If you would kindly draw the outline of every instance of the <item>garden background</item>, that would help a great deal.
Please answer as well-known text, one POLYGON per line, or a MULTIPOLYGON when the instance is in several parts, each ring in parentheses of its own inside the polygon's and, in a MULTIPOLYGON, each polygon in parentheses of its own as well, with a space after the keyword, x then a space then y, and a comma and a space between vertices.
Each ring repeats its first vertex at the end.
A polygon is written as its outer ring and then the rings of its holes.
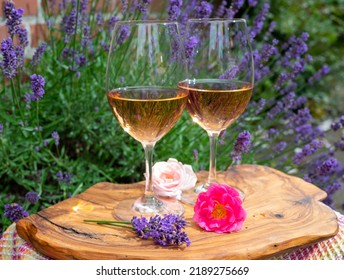
MULTIPOLYGON (((0 58, 1 77, 0 92, 0 234, 13 221, 75 195, 98 182, 107 181, 122 183, 144 180, 144 155, 141 145, 124 133, 113 117, 105 97, 105 66, 113 24, 120 19, 160 18, 180 21, 182 30, 188 17, 245 17, 248 22, 256 66, 254 94, 248 108, 238 121, 221 134, 218 149, 218 170, 225 170, 232 164, 238 164, 231 158, 235 154, 242 158, 240 162, 266 165, 305 179, 329 193, 325 203, 339 211, 343 210, 344 194, 343 190, 344 178, 344 59, 344 0, 327 0, 229 1, 135 0, 131 1, 67 0, 18 0, 13 2, 1 1, 3 17, 0 22, 1 53, 0 58)), ((209 149, 208 138, 205 132, 191 121, 186 112, 176 126, 156 145, 154 161, 164 161, 174 157, 185 164, 191 164, 195 171, 208 168, 209 149)), ((189 51, 192 46, 186 37, 185 44, 189 51)))

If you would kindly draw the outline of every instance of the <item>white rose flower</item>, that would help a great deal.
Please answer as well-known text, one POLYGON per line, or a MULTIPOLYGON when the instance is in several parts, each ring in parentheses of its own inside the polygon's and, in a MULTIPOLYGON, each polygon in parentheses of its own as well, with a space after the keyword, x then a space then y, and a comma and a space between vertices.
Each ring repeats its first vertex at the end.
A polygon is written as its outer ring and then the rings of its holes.
POLYGON ((152 170, 153 189, 156 195, 163 197, 167 197, 172 198, 181 199, 181 195, 183 190, 187 190, 193 188, 197 181, 196 175, 193 171, 191 165, 185 165, 173 158, 171 158, 166 162, 157 162, 153 165, 152 170))

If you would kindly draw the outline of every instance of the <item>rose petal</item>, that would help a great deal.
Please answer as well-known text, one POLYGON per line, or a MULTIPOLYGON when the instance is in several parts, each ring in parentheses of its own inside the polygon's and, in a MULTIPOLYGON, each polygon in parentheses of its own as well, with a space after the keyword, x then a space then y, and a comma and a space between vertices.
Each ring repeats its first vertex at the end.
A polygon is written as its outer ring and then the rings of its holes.
POLYGON ((207 191, 199 194, 194 207, 194 213, 193 220, 202 228, 208 231, 213 231, 218 233, 231 232, 235 232, 241 230, 243 224, 246 218, 247 214, 245 210, 242 206, 242 201, 239 192, 235 189, 225 184, 212 184, 207 191))
POLYGON ((180 200, 181 191, 193 188, 197 182, 197 178, 190 165, 184 165, 180 162, 173 158, 169 158, 167 162, 156 162, 152 169, 153 175, 152 173, 153 186, 154 192, 158 195, 164 197, 175 197, 180 200))

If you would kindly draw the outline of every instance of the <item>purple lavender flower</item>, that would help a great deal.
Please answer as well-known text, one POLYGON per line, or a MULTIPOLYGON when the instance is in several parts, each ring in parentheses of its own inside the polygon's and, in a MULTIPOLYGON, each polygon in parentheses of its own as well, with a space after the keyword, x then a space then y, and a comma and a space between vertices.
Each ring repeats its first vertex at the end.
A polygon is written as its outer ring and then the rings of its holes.
POLYGON ((268 138, 271 139, 275 139, 273 138, 277 137, 278 133, 278 130, 275 128, 270 128, 267 133, 268 138))
POLYGON ((58 132, 54 131, 53 131, 51 135, 52 137, 55 141, 55 145, 58 146, 59 144, 60 137, 59 136, 58 132))
POLYGON ((121 26, 119 30, 119 35, 117 39, 117 43, 120 45, 123 44, 124 41, 129 37, 130 33, 129 27, 127 26, 121 26))
POLYGON ((224 73, 219 76, 219 79, 225 79, 230 80, 234 79, 237 74, 239 70, 239 67, 237 65, 233 65, 230 69, 227 69, 224 73))
POLYGON ((21 8, 20 7, 17 11, 15 8, 15 7, 14 3, 9 1, 5 1, 3 8, 3 11, 6 18, 6 25, 8 28, 8 33, 12 36, 17 33, 19 27, 22 22, 22 16, 24 12, 25 11, 21 8))
POLYGON ((64 175, 64 182, 68 185, 70 185, 73 177, 72 174, 71 174, 67 172, 65 172, 64 175))
POLYGON ((305 67, 306 64, 304 59, 299 59, 301 60, 296 61, 291 65, 292 75, 294 77, 300 73, 304 71, 305 67))
POLYGON ((282 142, 277 143, 273 148, 274 151, 278 154, 279 154, 286 148, 287 144, 285 141, 280 141, 282 142))
POLYGON ((242 131, 238 136, 234 144, 233 150, 231 153, 232 160, 241 160, 242 156, 241 155, 249 152, 249 151, 251 147, 251 136, 249 132, 247 131, 242 131))
POLYGON ((26 104, 26 109, 30 109, 32 107, 30 106, 31 100, 31 94, 29 93, 25 93, 24 98, 23 96, 24 101, 26 104))
POLYGON ((11 204, 6 204, 4 205, 5 209, 4 213, 4 217, 6 217, 12 221, 13 222, 17 222, 21 219, 28 216, 30 214, 26 211, 25 211, 23 207, 17 203, 13 203, 11 204))
POLYGON ((111 33, 115 25, 115 24, 119 19, 115 16, 111 16, 109 20, 108 21, 108 31, 111 33))
POLYGON ((87 12, 88 4, 88 0, 81 0, 80 3, 80 11, 81 13, 85 13, 87 12))
POLYGON ((215 13, 215 17, 220 18, 224 16, 226 10, 225 7, 227 3, 227 1, 225 0, 223 0, 219 6, 218 7, 215 13))
POLYGON ((65 32, 65 36, 64 40, 65 42, 69 42, 70 38, 74 33, 75 32, 76 20, 77 12, 75 8, 71 10, 69 15, 65 15, 62 20, 62 24, 64 32, 65 32))
POLYGON ((63 183, 67 183, 65 184, 70 185, 71 181, 73 176, 70 173, 66 172, 58 171, 56 174, 56 178, 60 184, 63 183))
POLYGON ((31 191, 27 193, 26 192, 25 198, 29 203, 33 204, 37 203, 37 202, 40 198, 38 194, 36 192, 32 191, 31 191))
POLYGON ((191 36, 187 42, 186 41, 184 48, 185 46, 185 54, 187 59, 188 59, 192 58, 195 54, 196 47, 199 42, 199 41, 196 36, 191 36))
POLYGON ((335 122, 331 123, 331 129, 334 131, 336 131, 340 129, 341 127, 341 123, 337 121, 333 121, 335 122))
POLYGON ((30 76, 31 80, 31 85, 32 93, 30 96, 31 101, 39 101, 43 96, 45 92, 44 89, 45 81, 43 77, 39 75, 34 74, 30 76))
POLYGON ((342 135, 342 137, 341 141, 335 143, 335 145, 339 150, 340 151, 344 152, 344 135, 342 135))
POLYGON ((56 178, 60 184, 61 183, 65 180, 64 179, 63 172, 62 171, 58 171, 56 174, 56 178))
POLYGON ((53 131, 51 135, 52 137, 55 141, 55 145, 58 146, 59 144, 60 137, 57 131, 53 131))
POLYGON ((292 109, 298 109, 306 104, 307 100, 307 98, 302 96, 300 97, 299 97, 294 101, 292 109))
POLYGON ((342 184, 339 182, 335 182, 325 187, 324 189, 328 195, 332 195, 339 190, 342 189, 342 184))
POLYGON ((18 27, 17 32, 16 32, 18 36, 20 45, 24 46, 24 47, 28 46, 29 43, 28 38, 28 34, 26 29, 21 27, 18 27))
POLYGON ((308 79, 308 83, 311 85, 312 85, 317 81, 318 81, 323 77, 329 73, 330 73, 330 67, 326 64, 324 65, 316 72, 315 72, 313 76, 308 79))
POLYGON ((225 144, 225 140, 227 132, 226 130, 222 130, 219 135, 219 139, 218 143, 221 145, 225 144))
POLYGON ((18 46, 14 46, 14 50, 16 55, 17 61, 17 66, 18 68, 22 68, 24 65, 24 46, 20 45, 16 45, 18 46))
POLYGON ((0 137, 2 135, 3 131, 3 125, 4 124, 0 123, 0 137))
MULTIPOLYGON (((275 30, 276 26, 276 22, 274 21, 270 22, 270 23, 268 31, 268 34, 270 34, 275 30)), ((272 39, 277 41, 279 40, 276 39, 272 39)))
POLYGON ((98 12, 96 16, 96 22, 98 26, 102 26, 103 24, 103 16, 101 12, 98 12))
POLYGON ((135 217, 132 218, 131 222, 135 232, 139 237, 143 239, 147 239, 152 238, 156 244, 163 246, 178 245, 186 244, 188 247, 191 243, 186 233, 182 231, 185 227, 186 223, 183 217, 178 215, 170 214, 166 215, 166 214, 162 217, 158 215, 152 217, 148 220, 144 217, 139 218, 135 217))
POLYGON ((339 120, 342 126, 344 127, 344 116, 343 114, 340 118, 340 120, 339 120))
POLYGON ((299 165, 300 165, 305 158, 313 154, 317 151, 322 147, 324 143, 321 141, 315 139, 311 141, 311 143, 305 145, 300 152, 295 153, 293 157, 293 163, 299 165))
POLYGON ((181 12, 181 9, 183 2, 182 0, 169 0, 168 11, 168 16, 169 14, 168 20, 173 21, 177 20, 181 12))
POLYGON ((136 8, 136 9, 142 13, 142 19, 145 19, 147 17, 148 13, 148 8, 152 1, 153 0, 138 0, 138 2, 136 8))
POLYGON ((87 60, 84 54, 82 53, 78 54, 76 54, 75 57, 75 61, 77 65, 81 67, 82 66, 86 64, 87 60))
POLYGON ((293 92, 289 92, 289 93, 285 95, 282 99, 283 105, 285 110, 288 110, 294 107, 294 103, 296 96, 297 95, 293 92))
POLYGON ((266 103, 266 99, 262 98, 260 98, 256 104, 256 109, 254 114, 257 115, 261 113, 265 107, 266 103))
POLYGON ((49 140, 48 139, 44 139, 42 143, 43 148, 44 147, 48 146, 49 142, 49 140))
POLYGON ((213 5, 209 3, 206 1, 201 1, 195 8, 195 17, 198 18, 210 18, 213 9, 213 5))
POLYGON ((255 38, 262 30, 264 25, 264 23, 270 9, 270 4, 268 3, 264 3, 262 8, 261 10, 254 20, 253 27, 254 28, 250 30, 250 35, 251 39, 255 38))
POLYGON ((193 156, 196 162, 197 160, 198 162, 198 151, 199 150, 195 149, 193 151, 193 156))
POLYGON ((250 7, 254 7, 258 4, 258 0, 248 0, 248 3, 250 7))
POLYGON ((48 43, 42 42, 38 48, 36 50, 33 56, 31 63, 34 67, 36 67, 41 59, 46 50, 47 44, 48 43))
POLYGON ((280 73, 277 79, 275 84, 274 89, 277 90, 281 89, 283 85, 289 81, 291 77, 290 76, 289 74, 283 71, 283 72, 280 73))
POLYGON ((278 40, 277 43, 274 39, 273 44, 267 44, 267 43, 263 45, 262 49, 260 51, 261 61, 263 62, 267 62, 270 58, 272 56, 278 53, 276 46, 278 44, 278 40))
POLYGON ((245 1, 243 0, 232 0, 230 6, 230 8, 226 10, 226 15, 225 17, 230 19, 234 18, 234 17, 238 12, 243 5, 245 1))
POLYGON ((313 118, 308 108, 302 108, 298 110, 296 114, 293 114, 290 116, 289 123, 290 121, 289 126, 292 127, 296 128, 303 125, 308 123, 313 118))
POLYGON ((308 33, 304 32, 303 32, 300 37, 292 36, 289 38, 286 49, 287 48, 286 52, 284 56, 284 60, 282 61, 282 65, 287 66, 289 66, 291 62, 292 61, 300 59, 302 55, 306 53, 308 51, 308 47, 306 41, 307 41, 309 37, 308 33))
POLYGON ((9 36, 9 38, 3 40, 1 44, 2 61, 0 65, 3 70, 5 76, 10 79, 15 77, 17 73, 18 62, 17 57, 13 44, 12 40, 9 36))
POLYGON ((336 158, 332 157, 323 162, 319 167, 319 175, 322 176, 330 175, 334 173, 337 169, 339 166, 339 164, 336 158))
POLYGON ((268 119, 273 119, 283 111, 284 107, 284 105, 282 101, 278 101, 273 108, 269 111, 267 115, 268 119))

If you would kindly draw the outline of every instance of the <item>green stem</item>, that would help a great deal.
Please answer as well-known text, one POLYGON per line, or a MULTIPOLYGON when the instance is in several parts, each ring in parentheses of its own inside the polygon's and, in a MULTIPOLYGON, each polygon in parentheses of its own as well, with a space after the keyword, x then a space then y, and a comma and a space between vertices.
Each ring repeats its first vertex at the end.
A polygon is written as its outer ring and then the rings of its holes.
MULTIPOLYGON (((79 17, 80 1, 81 0, 78 0, 77 3, 77 7, 76 22, 74 30, 73 45, 73 52, 74 54, 74 52, 76 48, 76 42, 78 26, 79 17)), ((75 63, 75 56, 73 55, 72 68, 73 69, 74 69, 75 63)))
MULTIPOLYGON (((53 53, 52 57, 56 57, 56 49, 54 37, 52 33, 52 28, 49 28, 49 33, 50 45, 52 49, 52 53, 53 53)), ((53 16, 49 6, 49 4, 47 0, 44 0, 47 13, 44 16, 47 23, 47 19, 51 18, 53 16)))
POLYGON ((36 104, 36 114, 37 126, 37 130, 40 141, 42 142, 43 139, 42 138, 41 130, 40 129, 39 114, 39 101, 37 101, 36 104))
POLYGON ((18 98, 15 88, 13 79, 10 79, 11 83, 11 86, 12 96, 15 108, 19 110, 20 116, 22 121, 24 122, 24 117, 22 113, 18 99, 18 98))
POLYGON ((102 224, 107 225, 120 227, 125 228, 134 229, 134 227, 132 226, 128 226, 128 224, 132 224, 130 222, 120 221, 111 221, 95 220, 84 220, 84 222, 94 222, 98 224, 102 224))

